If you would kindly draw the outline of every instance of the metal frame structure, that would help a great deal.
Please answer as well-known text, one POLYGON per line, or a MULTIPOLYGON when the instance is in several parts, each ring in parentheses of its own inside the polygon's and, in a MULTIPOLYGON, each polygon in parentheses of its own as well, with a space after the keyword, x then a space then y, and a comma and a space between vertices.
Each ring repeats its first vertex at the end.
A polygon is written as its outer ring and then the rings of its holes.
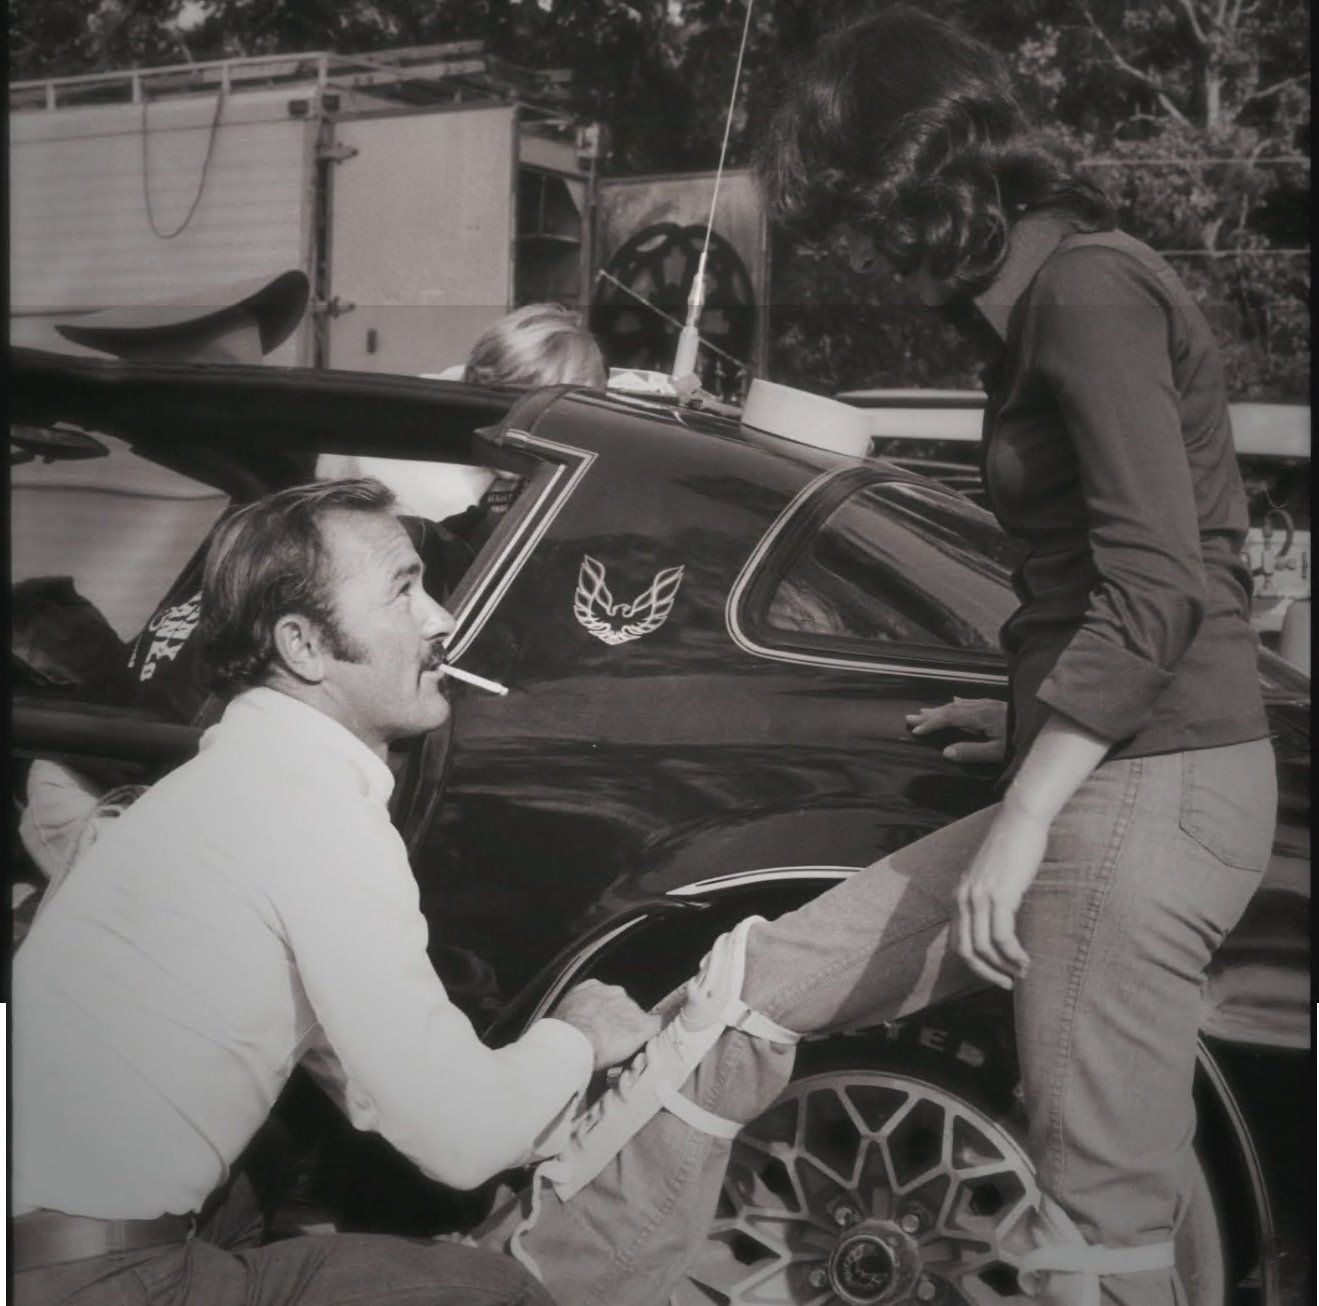
POLYGON ((326 51, 244 57, 10 83, 9 111, 74 107, 115 103, 141 103, 148 99, 202 94, 313 85, 320 90, 356 90, 412 107, 428 107, 486 98, 508 100, 556 125, 574 126, 567 99, 568 70, 531 71, 486 53, 483 41, 464 41, 380 51, 369 55, 342 55, 326 51))
MULTIPOLYGON (((324 51, 261 55, 16 82, 9 86, 10 121, 55 119, 58 113, 142 114, 141 131, 146 140, 148 107, 217 102, 212 137, 226 101, 234 104, 287 97, 287 116, 309 126, 299 165, 306 180, 304 260, 313 284, 312 303, 297 343, 298 362, 328 366, 332 321, 353 308, 333 277, 334 199, 337 165, 358 153, 346 140, 348 124, 383 118, 404 118, 502 106, 513 110, 514 138, 510 148, 508 190, 516 213, 519 167, 529 146, 536 172, 572 172, 585 182, 576 297, 584 309, 589 302, 591 265, 590 212, 594 202, 595 165, 587 130, 571 109, 568 70, 529 70, 489 54, 483 41, 471 40, 347 55, 324 51), (580 174, 563 161, 575 157, 580 174)), ((521 249, 515 225, 508 250, 510 276, 517 278, 521 249)), ((97 301, 65 311, 104 307, 97 301)))

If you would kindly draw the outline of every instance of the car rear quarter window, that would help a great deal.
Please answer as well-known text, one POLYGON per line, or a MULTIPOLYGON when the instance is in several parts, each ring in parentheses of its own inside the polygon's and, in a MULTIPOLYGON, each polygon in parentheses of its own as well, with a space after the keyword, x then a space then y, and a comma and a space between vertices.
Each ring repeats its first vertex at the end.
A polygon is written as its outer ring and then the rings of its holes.
POLYGON ((960 496, 930 484, 890 480, 839 482, 806 505, 766 558, 764 570, 748 593, 747 616, 758 640, 773 648, 913 659, 971 653, 992 661, 999 656, 999 628, 1017 605, 1009 579, 1016 549, 988 514, 960 496))
POLYGON ((84 436, 79 457, 59 449, 59 428, 46 441, 39 429, 15 431, 15 463, 11 468, 11 593, 16 655, 22 637, 40 684, 42 667, 70 697, 79 698, 77 679, 88 670, 92 632, 108 658, 118 642, 124 652, 155 612, 230 501, 221 491, 139 456, 123 441, 107 435, 84 436), (38 451, 48 442, 51 459, 38 451))

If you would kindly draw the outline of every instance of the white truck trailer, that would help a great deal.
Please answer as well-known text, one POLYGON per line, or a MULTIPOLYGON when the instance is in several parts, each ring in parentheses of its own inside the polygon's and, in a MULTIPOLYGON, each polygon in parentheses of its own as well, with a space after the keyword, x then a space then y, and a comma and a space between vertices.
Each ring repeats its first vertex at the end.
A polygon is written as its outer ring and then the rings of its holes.
MULTIPOLYGON (((668 318, 682 314, 714 188, 711 173, 596 180, 600 128, 571 116, 564 73, 527 72, 486 54, 478 41, 347 56, 321 53, 250 58, 11 84, 10 91, 11 340, 15 343, 73 351, 53 325, 85 312, 163 301, 301 267, 313 282, 311 309, 299 331, 270 357, 277 363, 416 374, 461 362, 479 331, 516 304, 549 299, 589 309, 614 362, 652 366, 677 334, 668 318)), ((705 363, 764 372, 769 252, 763 207, 745 170, 725 174, 715 221, 703 332, 711 344, 705 363)))
POLYGON ((516 303, 549 298, 584 307, 590 299, 593 134, 565 111, 564 76, 515 70, 469 42, 348 57, 324 53, 258 58, 10 84, 11 339, 16 343, 73 350, 52 325, 87 311, 159 301, 293 268, 304 269, 313 283, 312 306, 302 326, 271 362, 418 374, 462 361, 478 332, 516 303))

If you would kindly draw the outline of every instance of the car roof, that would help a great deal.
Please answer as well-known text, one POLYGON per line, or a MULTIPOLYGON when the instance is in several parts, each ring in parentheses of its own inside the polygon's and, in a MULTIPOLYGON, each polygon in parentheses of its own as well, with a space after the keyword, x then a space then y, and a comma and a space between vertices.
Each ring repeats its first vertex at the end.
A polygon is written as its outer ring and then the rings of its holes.
POLYGON ((382 433, 372 450, 388 457, 442 456, 458 462, 469 456, 475 430, 502 421, 521 397, 521 392, 406 377, 261 365, 132 363, 16 348, 10 351, 9 400, 11 421, 37 427, 65 423, 125 438, 140 455, 231 493, 243 493, 262 481, 284 480, 303 467, 304 458, 334 447, 336 435, 348 431, 382 433))
MULTIPOLYGON (((474 429, 513 420, 528 397, 523 391, 376 373, 238 365, 131 363, 16 347, 10 350, 10 419, 33 426, 63 422, 130 436, 147 457, 163 442, 175 464, 189 445, 235 447, 235 416, 260 429, 277 422, 284 444, 319 449, 337 429, 388 429, 376 453, 402 457, 441 453, 462 461, 474 429)), ((978 442, 984 394, 971 390, 872 389, 841 392, 837 398, 869 410, 875 438, 978 442)), ((822 470, 848 462, 849 458, 744 428, 738 422, 654 396, 576 391, 572 403, 622 413, 650 414, 638 424, 681 439, 683 431, 749 445, 795 464, 822 470)), ((1306 458, 1310 457, 1310 405, 1241 401, 1230 405, 1238 454, 1306 458)), ((244 456, 261 461, 260 449, 248 447, 244 456)))
POLYGON ((234 494, 250 494, 257 486, 309 474, 309 456, 331 449, 351 431, 356 450, 384 457, 476 461, 472 441, 476 430, 543 428, 567 443, 581 443, 602 453, 624 446, 632 457, 653 444, 656 457, 671 460, 686 446, 705 461, 753 459, 779 469, 779 480, 793 489, 821 472, 863 461, 743 427, 736 420, 660 398, 559 386, 529 392, 386 374, 255 365, 132 363, 19 348, 10 350, 10 420, 35 427, 64 423, 124 438, 143 456, 234 494))
POLYGON ((442 413, 451 416, 432 436, 498 420, 521 395, 520 391, 385 374, 291 367, 205 363, 146 363, 84 357, 18 347, 11 349, 11 401, 22 420, 40 419, 43 408, 56 410, 57 415, 80 410, 90 398, 121 417, 127 399, 144 404, 143 429, 148 429, 162 416, 174 416, 181 401, 191 405, 201 432, 239 406, 254 414, 276 413, 297 438, 314 432, 346 409, 353 420, 368 414, 379 402, 425 395, 432 416, 442 413), (296 393, 303 407, 281 407, 296 393))
MULTIPOLYGON (((734 462, 751 459, 780 466, 789 478, 798 480, 841 467, 862 465, 866 459, 779 436, 741 424, 736 417, 678 403, 670 398, 611 392, 572 390, 551 397, 552 404, 545 406, 550 427, 563 434, 567 422, 589 443, 597 426, 608 431, 608 440, 625 439, 630 452, 652 443, 658 451, 717 447, 725 458, 734 462)), ((510 425, 522 425, 528 411, 522 407, 510 416, 510 425)))

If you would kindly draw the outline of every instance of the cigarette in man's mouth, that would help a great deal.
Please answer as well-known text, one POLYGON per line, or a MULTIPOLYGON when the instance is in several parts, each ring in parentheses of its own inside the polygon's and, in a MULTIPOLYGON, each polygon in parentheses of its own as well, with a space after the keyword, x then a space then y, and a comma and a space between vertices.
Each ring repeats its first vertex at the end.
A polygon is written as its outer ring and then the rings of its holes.
POLYGON ((440 667, 442 674, 498 695, 505 695, 509 692, 507 687, 499 683, 461 669, 445 661, 440 667))

